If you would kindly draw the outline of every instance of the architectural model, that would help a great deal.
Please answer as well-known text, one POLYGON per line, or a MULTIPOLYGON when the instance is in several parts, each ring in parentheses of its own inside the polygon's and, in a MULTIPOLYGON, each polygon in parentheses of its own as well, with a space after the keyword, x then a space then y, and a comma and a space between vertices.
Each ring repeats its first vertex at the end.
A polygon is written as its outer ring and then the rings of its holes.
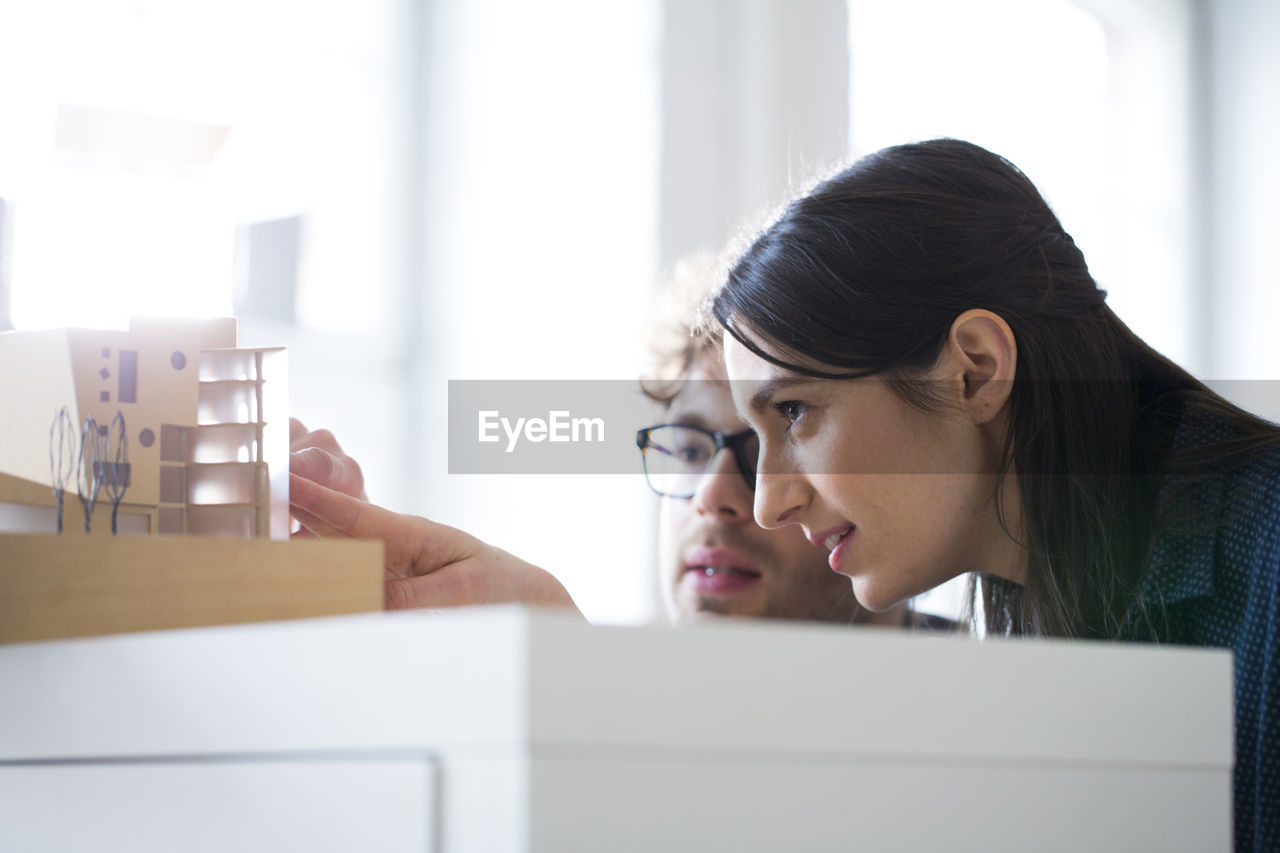
POLYGON ((8 403, 0 427, 0 532, 60 533, 65 535, 158 534, 288 539, 288 405, 286 353, 283 348, 239 348, 234 318, 208 320, 133 320, 129 331, 76 329, 0 333, 0 392, 8 403))

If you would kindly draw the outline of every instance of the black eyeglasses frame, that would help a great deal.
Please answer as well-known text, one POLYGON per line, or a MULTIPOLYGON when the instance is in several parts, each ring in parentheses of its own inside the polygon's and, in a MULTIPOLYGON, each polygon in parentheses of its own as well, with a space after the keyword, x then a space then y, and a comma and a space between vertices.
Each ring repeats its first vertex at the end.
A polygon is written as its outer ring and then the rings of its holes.
POLYGON ((636 443, 641 452, 647 483, 652 491, 661 496, 690 499, 697 490, 676 494, 661 491, 654 486, 647 469, 646 449, 651 446, 651 434, 656 430, 673 427, 691 430, 702 434, 712 439, 716 450, 707 463, 708 470, 714 461, 715 455, 727 448, 732 452, 738 470, 751 490, 755 490, 756 474, 750 463, 757 461, 752 457, 748 462, 747 442, 756 437, 753 429, 746 429, 736 433, 729 434, 686 423, 664 423, 640 429, 636 435, 636 443))

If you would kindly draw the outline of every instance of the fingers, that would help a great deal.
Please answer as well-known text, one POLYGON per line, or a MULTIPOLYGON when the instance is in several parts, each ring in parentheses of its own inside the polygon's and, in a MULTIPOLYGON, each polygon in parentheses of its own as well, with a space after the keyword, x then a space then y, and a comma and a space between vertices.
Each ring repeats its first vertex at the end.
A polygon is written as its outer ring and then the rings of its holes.
POLYGON ((291 538, 350 538, 347 534, 341 531, 307 511, 293 507, 291 513, 301 526, 297 532, 292 534, 291 538))
POLYGON ((411 609, 440 606, 451 606, 434 599, 430 590, 413 583, 421 578, 405 577, 389 577, 385 584, 384 607, 389 610, 404 609, 411 609))
POLYGON ((341 447, 332 433, 325 429, 306 432, 295 439, 291 439, 291 450, 295 451, 310 447, 317 447, 335 455, 344 455, 341 447))
POLYGON ((395 521, 400 516, 385 509, 364 502, 291 472, 290 477, 290 496, 291 514, 307 527, 320 535, 326 535, 323 528, 345 535, 360 538, 382 538, 399 531, 395 521))
POLYGON ((402 515, 334 491, 309 480, 290 474, 290 513, 307 529, 319 536, 345 536, 368 539, 380 539, 385 543, 387 570, 397 576, 426 574, 469 556, 476 551, 480 543, 461 531, 419 517, 402 515))
POLYGON ((385 547, 387 576, 386 596, 387 608, 441 607, 484 603, 513 602, 573 608, 574 604, 563 586, 549 573, 458 530, 417 517, 398 514, 332 490, 310 480, 290 474, 291 513, 307 531, 322 537, 351 537, 383 540, 385 547))
POLYGON ((429 574, 404 577, 389 577, 384 588, 387 609, 429 608, 512 602, 548 607, 577 609, 566 589, 549 573, 496 548, 484 546, 474 556, 445 566, 429 574))
POLYGON ((331 432, 325 429, 309 431, 302 422, 295 418, 290 418, 290 468, 292 472, 332 489, 362 500, 367 500, 362 471, 357 461, 345 453, 331 432))
POLYGON ((496 583, 489 566, 454 565, 429 574, 406 577, 389 577, 385 585, 385 609, 406 609, 448 607, 514 602, 523 600, 517 591, 496 583))
POLYGON ((449 570, 418 576, 388 578, 385 585, 385 608, 391 610, 464 606, 483 603, 497 603, 496 599, 486 595, 469 582, 469 573, 449 570))
POLYGON ((295 451, 290 454, 290 469, 292 473, 338 491, 347 492, 334 484, 335 476, 336 460, 331 454, 317 447, 308 447, 303 449, 295 451))
POLYGON ((341 447, 332 433, 326 429, 321 429, 313 431, 308 430, 302 422, 295 418, 290 418, 290 435, 291 451, 296 451, 308 447, 319 447, 336 455, 342 453, 341 447))

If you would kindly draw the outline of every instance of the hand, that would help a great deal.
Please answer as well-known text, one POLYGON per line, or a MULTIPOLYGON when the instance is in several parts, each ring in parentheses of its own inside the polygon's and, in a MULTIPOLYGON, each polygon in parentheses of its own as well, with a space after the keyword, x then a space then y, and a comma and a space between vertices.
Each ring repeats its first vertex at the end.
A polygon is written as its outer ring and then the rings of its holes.
POLYGON ((331 432, 325 430, 309 431, 298 419, 290 418, 290 469, 291 473, 355 498, 367 501, 362 472, 358 463, 352 458, 344 453, 331 432))
POLYGON ((386 605, 388 609, 454 606, 487 603, 512 602, 577 609, 567 591, 550 573, 456 529, 420 517, 398 514, 340 493, 293 474, 290 478, 291 514, 315 536, 379 539, 385 543, 386 573, 386 605))

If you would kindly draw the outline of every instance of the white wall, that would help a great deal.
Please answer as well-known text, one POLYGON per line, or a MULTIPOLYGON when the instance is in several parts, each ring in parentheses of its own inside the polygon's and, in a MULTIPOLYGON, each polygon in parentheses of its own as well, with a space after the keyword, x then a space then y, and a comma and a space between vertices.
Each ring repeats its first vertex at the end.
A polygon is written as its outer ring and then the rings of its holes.
POLYGON ((1209 355, 1208 377, 1231 381, 1225 391, 1280 421, 1280 395, 1272 388, 1280 378, 1280 347, 1276 342, 1276 322, 1280 315, 1280 256, 1276 249, 1280 225, 1280 56, 1280 5, 1270 0, 1206 0, 1201 27, 1206 63, 1203 92, 1206 115, 1202 128, 1207 155, 1205 161, 1207 259, 1202 307, 1209 355))
POLYGON ((663 269, 693 251, 717 251, 747 222, 774 208, 795 189, 847 158, 849 68, 845 0, 664 0, 661 200, 659 228, 663 269))

